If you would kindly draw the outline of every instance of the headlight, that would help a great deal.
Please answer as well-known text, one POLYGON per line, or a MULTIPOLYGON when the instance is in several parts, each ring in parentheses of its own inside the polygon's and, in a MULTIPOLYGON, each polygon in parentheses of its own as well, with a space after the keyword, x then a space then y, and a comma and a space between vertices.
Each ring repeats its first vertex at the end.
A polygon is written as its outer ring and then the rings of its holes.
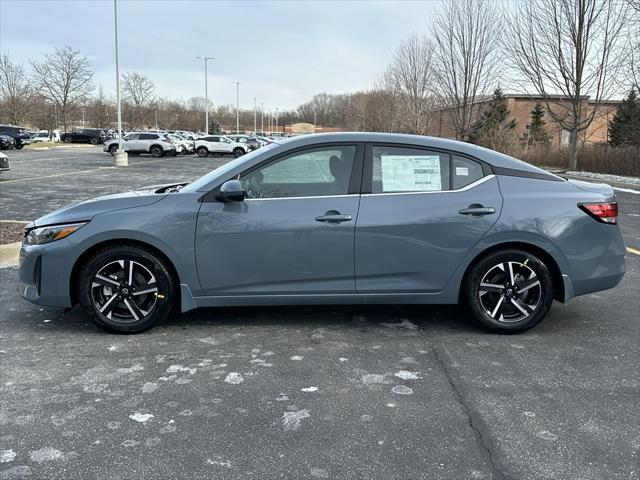
POLYGON ((48 243, 65 238, 86 224, 86 222, 82 223, 79 223, 60 225, 41 227, 34 228, 28 231, 25 236, 23 241, 23 245, 35 245, 48 243))

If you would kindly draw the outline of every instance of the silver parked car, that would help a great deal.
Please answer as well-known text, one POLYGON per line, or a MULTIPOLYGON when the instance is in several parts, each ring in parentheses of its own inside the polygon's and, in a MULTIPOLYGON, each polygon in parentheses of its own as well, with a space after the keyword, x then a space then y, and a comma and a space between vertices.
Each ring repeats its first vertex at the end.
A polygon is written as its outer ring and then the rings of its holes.
MULTIPOLYGON (((167 155, 176 155, 176 146, 166 134, 155 132, 133 132, 127 134, 122 138, 124 151, 136 155, 143 153, 148 153, 155 157, 161 157, 167 155)), ((103 147, 103 151, 110 153, 112 156, 116 152, 119 146, 119 139, 115 138, 106 141, 103 147)))
POLYGON ((612 187, 567 180, 515 159, 480 147, 449 140, 409 135, 351 133, 304 136, 264 147, 234 160, 191 183, 149 187, 140 191, 111 195, 67 206, 29 224, 20 256, 19 294, 35 304, 68 307, 79 302, 96 323, 111 330, 136 333, 163 321, 175 307, 184 312, 198 307, 297 304, 464 303, 479 322, 497 332, 516 332, 530 328, 543 319, 555 299, 564 303, 576 296, 611 288, 618 284, 625 273, 624 244, 616 221, 617 205, 612 187))

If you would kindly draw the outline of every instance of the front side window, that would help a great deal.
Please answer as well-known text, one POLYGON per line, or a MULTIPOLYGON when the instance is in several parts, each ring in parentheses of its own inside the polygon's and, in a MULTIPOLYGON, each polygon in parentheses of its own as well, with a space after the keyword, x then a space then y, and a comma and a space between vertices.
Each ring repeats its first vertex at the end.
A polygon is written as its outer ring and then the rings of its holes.
POLYGON ((393 193, 438 191, 449 190, 449 155, 424 149, 400 147, 374 146, 372 150, 372 193, 393 193))
POLYGON ((123 137, 123 140, 128 141, 136 140, 139 138, 139 134, 130 134, 123 137))
POLYGON ((246 192, 247 198, 276 198, 342 195, 347 194, 356 151, 356 146, 327 146, 308 149, 287 155, 240 176, 241 181, 246 192))

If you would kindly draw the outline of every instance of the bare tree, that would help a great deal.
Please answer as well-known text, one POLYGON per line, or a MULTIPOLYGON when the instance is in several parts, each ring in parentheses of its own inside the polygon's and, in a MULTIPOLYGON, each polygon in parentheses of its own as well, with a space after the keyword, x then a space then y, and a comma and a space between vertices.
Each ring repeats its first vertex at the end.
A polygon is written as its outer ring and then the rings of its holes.
POLYGON ((10 123, 19 124, 23 122, 28 116, 30 104, 29 99, 31 92, 25 71, 22 65, 12 63, 7 55, 0 55, 0 95, 2 99, 2 107, 3 115, 10 123))
POLYGON ((93 76, 88 59, 78 51, 66 46, 61 48, 56 48, 54 52, 48 55, 41 61, 32 62, 34 78, 36 87, 41 94, 56 105, 63 125, 66 131, 69 114, 87 99, 93 89, 92 80, 93 76))
POLYGON ((433 47, 431 40, 425 35, 412 34, 394 53, 391 61, 384 72, 382 78, 383 85, 389 90, 395 94, 401 106, 401 114, 402 122, 399 127, 404 132, 416 134, 425 134, 428 130, 429 115, 433 104, 433 99, 429 94, 433 86, 434 74, 432 57, 433 47))
POLYGON ((626 45, 627 57, 627 76, 631 81, 632 87, 640 91, 640 0, 627 0, 630 10, 629 23, 627 31, 627 38, 628 44, 626 45))
POLYGON ((144 109, 154 97, 155 86, 147 77, 137 72, 124 73, 122 77, 123 83, 123 92, 126 100, 132 104, 134 112, 134 123, 138 126, 142 126, 144 113, 144 109))
POLYGON ((612 79, 623 64, 619 51, 622 29, 625 24, 627 6, 611 0, 530 0, 521 3, 511 16, 509 23, 509 48, 511 56, 518 71, 544 99, 549 116, 569 133, 570 162, 569 167, 572 171, 577 168, 579 133, 587 129, 592 122, 603 101, 608 98, 614 83, 612 79))
POLYGON ((109 118, 114 119, 113 104, 114 102, 105 95, 102 86, 100 86, 97 95, 88 103, 87 108, 89 116, 89 120, 92 126, 103 128, 108 126, 109 118))
POLYGON ((435 45, 434 54, 436 79, 435 90, 440 106, 450 113, 452 126, 458 139, 466 140, 472 123, 476 120, 482 109, 481 99, 495 83, 500 50, 501 23, 498 3, 490 0, 458 0, 443 3, 436 15, 432 29, 435 45))

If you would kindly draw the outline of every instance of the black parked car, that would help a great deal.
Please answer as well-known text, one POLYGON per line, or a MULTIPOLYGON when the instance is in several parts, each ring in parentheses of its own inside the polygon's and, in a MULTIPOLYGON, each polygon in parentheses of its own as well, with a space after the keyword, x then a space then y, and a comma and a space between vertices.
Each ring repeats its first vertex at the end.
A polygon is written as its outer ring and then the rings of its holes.
POLYGON ((0 149, 4 150, 15 147, 16 142, 14 138, 8 135, 0 134, 0 149))
POLYGON ((104 130, 92 128, 76 128, 71 132, 63 133, 61 136, 61 140, 67 143, 91 143, 92 145, 96 145, 107 140, 107 135, 104 130))
POLYGON ((16 126, 8 125, 0 125, 0 134, 6 135, 12 137, 15 141, 15 148, 20 149, 24 147, 24 145, 31 143, 29 134, 25 128, 16 126))

